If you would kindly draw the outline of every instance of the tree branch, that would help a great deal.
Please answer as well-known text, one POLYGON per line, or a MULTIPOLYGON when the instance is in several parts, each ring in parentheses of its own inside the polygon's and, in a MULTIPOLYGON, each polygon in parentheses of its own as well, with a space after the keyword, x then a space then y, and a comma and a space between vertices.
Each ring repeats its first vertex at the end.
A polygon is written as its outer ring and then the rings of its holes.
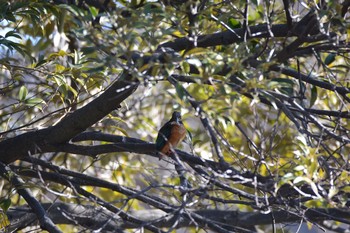
MULTIPOLYGON (((85 145, 63 144, 57 147, 58 151, 91 156, 95 156, 99 154, 118 152, 131 152, 150 155, 150 156, 157 157, 155 146, 153 143, 149 143, 139 139, 102 133, 100 132, 84 132, 76 136, 72 141, 95 140, 109 142, 113 142, 113 144, 98 145, 90 146, 85 145)), ((273 182, 272 177, 266 177, 251 173, 251 172, 240 173, 235 169, 227 164, 223 165, 217 162, 201 158, 180 150, 175 150, 181 160, 187 163, 192 167, 201 166, 212 169, 218 173, 223 174, 226 176, 232 176, 232 181, 240 181, 256 177, 259 183, 259 187, 263 189, 270 189, 273 182), (230 175, 225 173, 229 171, 230 175)), ((31 158, 30 159, 26 159, 26 161, 32 161, 37 159, 31 158)))
MULTIPOLYGON (((127 221, 121 221, 121 218, 116 216, 111 212, 99 207, 87 205, 83 205, 62 203, 58 203, 50 204, 46 203, 41 205, 47 210, 50 216, 56 224, 64 224, 81 225, 90 229, 94 229, 107 221, 109 221, 105 226, 104 230, 109 231, 113 231, 116 229, 134 229, 139 228, 135 223, 127 221)), ((267 225, 271 224, 271 215, 274 216, 276 223, 300 222, 302 216, 285 211, 273 211, 269 214, 254 212, 248 212, 217 210, 212 209, 206 210, 191 210, 186 210, 191 214, 195 214, 204 218, 209 219, 219 225, 225 225, 233 227, 251 228, 260 225, 267 225)), ((149 210, 132 211, 128 214, 144 222, 153 222, 156 227, 170 227, 178 220, 176 216, 169 217, 165 211, 148 209, 149 210), (162 219, 162 221, 157 220, 162 219)), ((335 220, 333 216, 339 216, 341 222, 350 223, 346 219, 350 218, 349 212, 344 209, 328 208, 330 209, 313 208, 305 211, 304 217, 309 221, 316 222, 327 220, 335 220)), ((31 209, 24 206, 14 208, 10 208, 7 214, 12 224, 8 230, 20 228, 33 224, 27 215, 34 215, 31 209), (25 217, 26 221, 21 221, 25 217)), ((195 226, 194 222, 187 219, 183 218, 178 223, 177 228, 195 226)))
POLYGON ((138 86, 138 81, 125 72, 120 75, 118 80, 114 83, 102 94, 90 103, 68 115, 57 124, 54 126, 43 129, 22 134, 18 136, 4 140, 0 142, 0 161, 1 161, 7 164, 26 156, 38 153, 42 153, 55 150, 55 146, 66 142, 72 139, 73 137, 82 132, 114 110, 117 109, 124 100, 135 91, 138 86))
MULTIPOLYGON (((249 27, 250 34, 245 35, 246 31, 244 28, 232 29, 221 32, 199 36, 197 43, 197 47, 210 47, 220 45, 227 45, 235 43, 244 42, 245 40, 257 38, 271 38, 271 31, 274 37, 291 37, 298 36, 297 32, 301 30, 297 27, 296 30, 292 31, 289 30, 288 25, 284 24, 280 24, 272 25, 270 29, 267 24, 260 24, 262 25, 253 26, 249 27)), ((193 43, 189 38, 179 38, 162 44, 157 48, 168 47, 174 49, 175 51, 179 51, 187 49, 192 47, 193 43)), ((317 36, 317 40, 323 40, 335 36, 335 33, 330 33, 330 35, 321 35, 317 36)))
POLYGON ((335 85, 331 83, 322 81, 311 75, 306 75, 296 71, 290 68, 282 67, 278 65, 273 65, 268 68, 272 71, 279 72, 285 75, 292 77, 296 79, 299 79, 305 82, 316 86, 324 89, 337 92, 343 96, 348 102, 350 102, 350 98, 346 97, 348 96, 346 95, 350 93, 350 89, 346 87, 338 86, 335 85))
MULTIPOLYGON (((197 43, 197 47, 208 47, 220 45, 227 45, 240 42, 244 42, 245 39, 260 38, 266 38, 271 37, 269 31, 267 23, 255 26, 249 27, 251 34, 245 37, 246 29, 243 28, 227 30, 227 31, 210 34, 199 36, 197 43)), ((191 47, 194 43, 188 38, 180 38, 173 41, 167 42, 160 45, 159 48, 164 47, 168 47, 173 49, 176 51, 180 51, 191 47)), ((276 25, 272 25, 271 30, 275 37, 283 37, 288 36, 288 26, 284 24, 280 24, 276 25)), ((295 36, 294 34, 289 36, 295 36)))
POLYGON ((52 233, 60 233, 61 231, 54 224, 47 214, 45 210, 41 204, 36 200, 28 188, 25 188, 25 182, 15 173, 7 166, 4 163, 0 162, 0 172, 1 176, 7 180, 12 184, 13 184, 17 191, 19 195, 23 197, 30 207, 31 209, 35 214, 37 219, 39 220, 41 228, 48 231, 52 233))
MULTIPOLYGON (((142 191, 134 189, 94 177, 77 172, 71 171, 64 168, 53 165, 41 160, 37 159, 33 159, 33 161, 54 171, 54 172, 39 171, 41 178, 47 181, 51 181, 70 187, 71 184, 81 186, 88 186, 101 187, 109 189, 119 193, 123 194, 130 199, 134 198, 164 211, 171 211, 175 206, 169 204, 166 200, 150 195, 146 194, 145 191, 142 191)), ((21 170, 19 169, 18 173, 22 175, 30 177, 39 178, 38 172, 30 169, 21 170)), ((13 168, 18 169, 18 166, 13 168)))

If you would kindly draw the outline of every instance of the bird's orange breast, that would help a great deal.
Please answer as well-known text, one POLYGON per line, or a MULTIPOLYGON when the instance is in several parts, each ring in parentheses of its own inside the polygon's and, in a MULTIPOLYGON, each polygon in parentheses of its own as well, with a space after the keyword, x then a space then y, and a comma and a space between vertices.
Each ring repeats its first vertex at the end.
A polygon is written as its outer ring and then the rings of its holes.
POLYGON ((175 122, 175 123, 172 124, 171 133, 169 138, 164 147, 162 148, 161 153, 168 155, 171 154, 171 151, 174 150, 179 143, 180 142, 184 139, 186 135, 186 131, 185 127, 181 124, 175 122))

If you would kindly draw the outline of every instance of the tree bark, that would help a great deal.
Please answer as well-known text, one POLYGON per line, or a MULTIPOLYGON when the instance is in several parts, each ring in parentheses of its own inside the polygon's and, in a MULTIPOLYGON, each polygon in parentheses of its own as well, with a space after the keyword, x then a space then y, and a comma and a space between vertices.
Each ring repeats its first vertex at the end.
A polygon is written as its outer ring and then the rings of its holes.
POLYGON ((113 83, 106 91, 90 103, 68 115, 55 125, 50 127, 22 134, 12 138, 6 139, 0 142, 0 161, 6 164, 8 164, 24 157, 39 153, 49 152, 54 150, 56 146, 67 142, 80 133, 84 131, 89 127, 100 120, 112 111, 120 107, 120 103, 124 101, 129 96, 137 89, 139 82, 126 72, 123 72, 120 76, 118 80, 113 83))
MULTIPOLYGON (((118 216, 102 208, 88 205, 84 205, 61 203, 56 203, 52 204, 46 203, 43 206, 48 212, 51 219, 57 224, 70 224, 74 225, 78 224, 92 230, 98 229, 104 225, 103 232, 114 231, 139 228, 140 226, 132 222, 124 221, 118 216)), ((211 209, 207 210, 188 210, 189 214, 196 214, 209 219, 214 222, 234 227, 251 228, 255 226, 272 224, 274 218, 275 224, 280 223, 295 222, 299 223, 302 216, 281 210, 277 211, 272 211, 266 214, 258 212, 243 212, 236 210, 220 210, 211 209)), ((140 221, 151 223, 159 228, 164 227, 172 227, 177 221, 176 229, 183 227, 195 226, 195 222, 177 215, 173 215, 157 209, 151 210, 130 211, 129 214, 140 221)), ((305 211, 305 217, 311 221, 336 220, 345 220, 350 218, 350 214, 347 210, 332 208, 328 209, 318 208, 313 208, 305 211)), ((20 229, 33 224, 33 219, 35 215, 29 207, 21 206, 20 207, 12 208, 7 212, 8 217, 12 224, 8 229, 20 229)))

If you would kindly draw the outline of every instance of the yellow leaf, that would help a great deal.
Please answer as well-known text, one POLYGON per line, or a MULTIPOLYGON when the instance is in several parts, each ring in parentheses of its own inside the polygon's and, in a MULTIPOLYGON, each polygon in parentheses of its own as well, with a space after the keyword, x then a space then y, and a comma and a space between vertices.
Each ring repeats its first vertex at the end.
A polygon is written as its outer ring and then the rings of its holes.
POLYGON ((10 222, 6 214, 1 210, 0 213, 0 229, 6 228, 6 227, 10 225, 10 222))
POLYGON ((58 53, 59 56, 63 56, 62 57, 67 55, 68 54, 64 51, 62 50, 61 49, 58 53))
POLYGON ((196 54, 194 55, 203 54, 207 54, 208 52, 208 50, 206 48, 196 47, 186 52, 185 55, 191 55, 196 54))
POLYGON ((123 135, 128 136, 128 134, 126 130, 122 128, 115 126, 112 127, 114 128, 118 131, 122 133, 123 135))
POLYGON ((174 31, 172 34, 173 36, 178 37, 182 37, 185 35, 183 33, 177 30, 178 31, 174 31))

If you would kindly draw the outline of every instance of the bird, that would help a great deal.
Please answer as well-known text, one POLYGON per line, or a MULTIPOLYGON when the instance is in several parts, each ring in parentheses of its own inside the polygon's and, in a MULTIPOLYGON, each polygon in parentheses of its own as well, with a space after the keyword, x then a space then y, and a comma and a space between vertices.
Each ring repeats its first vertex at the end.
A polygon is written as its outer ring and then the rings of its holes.
POLYGON ((158 133, 158 135, 156 141, 156 149, 158 153, 159 157, 159 161, 160 160, 166 156, 171 156, 173 153, 177 145, 186 137, 186 133, 187 131, 183 124, 181 120, 181 116, 180 112, 174 111, 170 120, 162 126, 158 133))

